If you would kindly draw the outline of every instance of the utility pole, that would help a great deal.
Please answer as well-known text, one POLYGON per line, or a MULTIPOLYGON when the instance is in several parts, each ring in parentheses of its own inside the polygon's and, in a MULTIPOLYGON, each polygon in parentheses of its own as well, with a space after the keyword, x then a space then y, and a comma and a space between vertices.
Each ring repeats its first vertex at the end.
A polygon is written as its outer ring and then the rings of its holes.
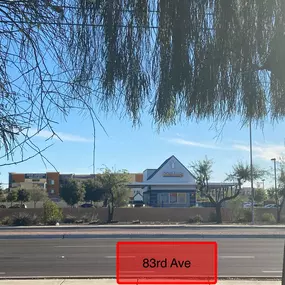
POLYGON ((250 117, 249 127, 250 137, 250 170, 251 176, 250 174, 251 186, 251 190, 252 202, 251 206, 252 214, 252 224, 254 224, 254 194, 253 177, 253 162, 252 145, 252 121, 250 117))
POLYGON ((283 261, 282 276, 282 285, 285 285, 285 245, 284 243, 283 256, 283 261))
POLYGON ((270 160, 274 162, 274 178, 275 186, 274 184, 275 198, 276 204, 277 216, 277 220, 279 223, 278 216, 278 202, 277 187, 277 176, 276 171, 277 173, 276 168, 276 158, 273 158, 270 160))

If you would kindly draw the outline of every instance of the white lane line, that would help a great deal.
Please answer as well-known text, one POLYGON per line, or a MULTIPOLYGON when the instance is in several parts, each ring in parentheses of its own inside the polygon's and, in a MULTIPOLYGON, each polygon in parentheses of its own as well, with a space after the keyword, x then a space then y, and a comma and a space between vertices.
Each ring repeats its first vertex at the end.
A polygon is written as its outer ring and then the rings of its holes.
POLYGON ((117 247, 115 245, 111 246, 93 245, 55 245, 57 246, 53 246, 57 248, 63 248, 61 247, 66 248, 64 247, 69 248, 86 248, 101 247, 105 247, 103 248, 108 247, 113 248, 117 247))
MULTIPOLYGON (((137 256, 121 256, 120 259, 123 258, 134 258, 137 256)), ((105 256, 105 258, 116 258, 116 256, 105 256)))
POLYGON ((261 271, 264 273, 282 273, 282 271, 261 271))
POLYGON ((256 257, 254 256, 219 256, 219 258, 224 259, 253 259, 256 257))

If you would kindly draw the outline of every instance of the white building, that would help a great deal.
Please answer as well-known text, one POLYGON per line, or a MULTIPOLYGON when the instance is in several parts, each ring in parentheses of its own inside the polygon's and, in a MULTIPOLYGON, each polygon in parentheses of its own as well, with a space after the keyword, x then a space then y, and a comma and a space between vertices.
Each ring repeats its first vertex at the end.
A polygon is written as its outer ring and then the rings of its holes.
MULTIPOLYGON (((196 206, 196 181, 195 176, 174 156, 170 156, 158 169, 146 169, 143 173, 143 181, 129 184, 128 186, 133 189, 136 188, 143 192, 143 199, 145 204, 155 207, 187 207, 196 206)), ((210 186, 213 189, 224 187, 235 187, 237 183, 211 183, 210 186)))

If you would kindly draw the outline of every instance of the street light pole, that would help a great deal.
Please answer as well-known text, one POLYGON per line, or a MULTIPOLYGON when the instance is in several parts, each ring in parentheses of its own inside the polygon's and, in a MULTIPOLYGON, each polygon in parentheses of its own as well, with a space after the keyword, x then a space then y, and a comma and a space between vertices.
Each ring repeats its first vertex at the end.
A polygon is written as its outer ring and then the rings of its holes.
POLYGON ((250 163, 251 183, 251 190, 252 202, 251 206, 252 214, 252 224, 254 224, 254 195, 253 178, 253 162, 252 145, 252 123, 251 118, 249 124, 250 140, 250 163))
POLYGON ((277 192, 277 181, 276 166, 276 158, 273 158, 270 160, 274 162, 274 181, 275 183, 274 188, 275 194, 275 198, 277 213, 277 220, 278 218, 278 204, 277 199, 278 201, 277 192))

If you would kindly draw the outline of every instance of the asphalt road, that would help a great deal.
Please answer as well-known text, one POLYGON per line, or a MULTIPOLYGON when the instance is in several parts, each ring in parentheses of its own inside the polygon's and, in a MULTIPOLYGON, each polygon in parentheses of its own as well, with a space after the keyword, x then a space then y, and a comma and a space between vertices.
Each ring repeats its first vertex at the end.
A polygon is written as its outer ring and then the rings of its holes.
MULTIPOLYGON (((48 239, 0 240, 0 277, 47 276, 115 276, 115 246, 118 239, 100 239, 48 239)), ((264 276, 281 277, 283 247, 284 239, 223 239, 215 239, 218 243, 219 257, 219 277, 238 276, 242 277, 251 276, 256 276, 260 277, 264 276)))

